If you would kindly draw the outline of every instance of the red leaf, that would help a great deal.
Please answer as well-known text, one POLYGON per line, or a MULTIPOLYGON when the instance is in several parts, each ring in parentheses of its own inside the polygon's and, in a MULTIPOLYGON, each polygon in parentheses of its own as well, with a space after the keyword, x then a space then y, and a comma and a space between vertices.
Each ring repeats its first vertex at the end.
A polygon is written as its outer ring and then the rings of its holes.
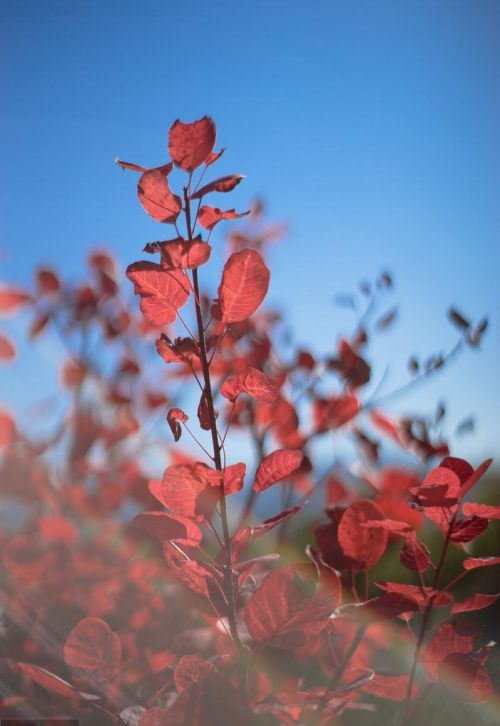
POLYGON ((481 535, 488 528, 488 520, 475 516, 472 517, 456 521, 453 527, 453 531, 450 538, 451 542, 459 542, 464 543, 472 541, 481 535))
POLYGON ((169 513, 156 511, 142 513, 136 516, 133 521, 135 525, 148 534, 161 540, 173 540, 178 542, 187 546, 196 546, 202 541, 202 534, 200 530, 191 520, 186 517, 169 513))
POLYGON ((160 486, 153 482, 150 485, 150 491, 163 505, 171 509, 178 514, 189 516, 203 514, 204 502, 200 497, 208 487, 220 485, 220 474, 203 463, 198 462, 190 465, 172 465, 167 468, 160 486))
POLYGON ((16 664, 16 668, 24 675, 45 689, 60 696, 76 699, 80 699, 81 697, 74 687, 58 676, 50 672, 45 669, 35 665, 20 662, 16 664))
POLYGON ((205 164, 208 166, 216 162, 223 154, 226 148, 222 147, 219 152, 211 152, 205 161, 205 164))
POLYGON ((475 649, 477 641, 481 633, 481 627, 478 623, 474 623, 465 621, 458 621, 458 622, 446 624, 440 627, 430 641, 423 656, 423 662, 426 669, 431 676, 435 676, 436 672, 434 665, 442 661, 448 656, 455 653, 469 654, 475 649))
POLYGON ((186 171, 192 172, 205 161, 212 151, 215 144, 216 134, 215 124, 210 117, 206 116, 201 119, 188 124, 176 119, 169 132, 169 153, 176 166, 186 171))
POLYGON ((245 177, 244 175, 234 174, 230 174, 219 178, 209 183, 191 195, 191 199, 199 199, 208 193, 216 191, 225 193, 233 190, 245 177))
POLYGON ((345 510, 340 521, 337 534, 339 543, 345 556, 350 558, 356 562, 360 569, 369 570, 381 558, 385 551, 388 539, 388 532, 382 529, 367 528, 362 526, 366 522, 379 519, 384 520, 384 514, 380 507, 370 500, 360 499, 345 510))
POLYGON ((188 419, 188 417, 182 409, 178 408, 173 408, 168 411, 167 416, 167 421, 174 436, 174 440, 177 442, 180 438, 182 433, 182 428, 180 422, 186 422, 188 419))
POLYGON ((13 443, 16 437, 16 425, 14 417, 6 409, 0 409, 0 449, 8 447, 13 443))
POLYGON ((300 467, 303 459, 303 453, 297 450, 282 449, 274 452, 266 456, 259 465, 256 473, 254 485, 254 490, 260 492, 268 488, 275 483, 287 477, 300 467))
POLYGON ((240 393, 246 393, 262 404, 268 404, 274 402, 278 396, 278 392, 275 386, 269 380, 266 375, 257 369, 249 367, 244 372, 225 381, 220 390, 221 395, 232 402, 234 402, 240 393))
POLYGON ((439 607, 446 606, 453 602, 453 598, 448 592, 439 592, 434 590, 430 587, 425 587, 400 583, 387 582, 385 583, 376 583, 377 587, 388 592, 398 593, 418 604, 422 608, 426 606, 430 598, 433 597, 433 607, 439 607))
POLYGON ((419 540, 416 538, 410 538, 406 540, 400 552, 400 561, 403 566, 410 570, 421 573, 426 571, 430 565, 430 556, 429 551, 425 545, 419 540))
POLYGON ((141 176, 138 183, 138 194, 140 202, 146 212, 155 220, 164 223, 175 223, 182 208, 182 203, 180 198, 172 192, 168 184, 167 177, 172 168, 172 163, 146 171, 141 176))
POLYGON ((446 687, 459 698, 467 702, 479 703, 488 699, 493 694, 493 686, 489 674, 481 664, 468 654, 458 653, 453 653, 440 662, 437 669, 440 683, 446 687))
POLYGON ((362 527, 383 529, 390 533, 404 537, 409 537, 414 531, 412 527, 405 522, 388 519, 384 519, 382 520, 369 520, 366 522, 361 524, 362 527))
POLYGON ((57 293, 61 288, 61 283, 56 273, 52 269, 46 268, 38 268, 36 272, 36 281, 38 292, 43 295, 57 293))
POLYGON ((357 619, 368 624, 371 622, 377 622, 397 617, 402 614, 418 610, 418 605, 413 598, 409 598, 402 594, 397 592, 387 592, 381 595, 361 603, 353 603, 340 607, 337 612, 339 616, 347 614, 355 615, 357 619))
POLYGON ((149 171, 146 167, 132 163, 121 160, 118 158, 116 158, 115 161, 121 168, 133 171, 144 172, 149 171))
POLYGON ((246 465, 243 463, 237 463, 237 464, 226 466, 223 472, 224 491, 226 495, 239 492, 243 488, 246 471, 246 465))
POLYGON ((258 642, 266 643, 284 649, 295 648, 306 643, 321 632, 328 625, 328 616, 338 606, 340 598, 340 583, 334 598, 330 590, 327 598, 315 598, 316 582, 316 567, 312 565, 301 565, 289 564, 268 574, 258 589, 252 594, 247 603, 245 615, 248 629, 252 638, 258 642))
POLYGON ((351 394, 347 394, 343 396, 326 399, 316 399, 314 402, 313 414, 315 429, 319 432, 325 431, 329 429, 338 428, 344 425, 358 414, 361 408, 360 403, 357 397, 351 394))
POLYGON ((472 466, 465 460, 460 458, 448 456, 441 461, 440 466, 450 469, 459 477, 461 484, 464 484, 467 479, 473 474, 474 470, 472 466))
POLYGON ((184 272, 178 271, 167 271, 160 265, 146 261, 142 261, 131 264, 127 269, 126 275, 134 283, 134 293, 141 295, 141 310, 146 318, 152 325, 159 326, 174 322, 177 315, 177 310, 185 304, 189 296, 190 288, 188 279, 184 272))
POLYGON ((197 411, 197 415, 200 425, 203 430, 210 430, 212 425, 210 411, 208 403, 208 400, 205 389, 204 389, 201 394, 199 403, 197 411))
POLYGON ((468 502, 463 504, 462 511, 467 516, 477 516, 486 519, 500 519, 500 506, 495 506, 482 504, 478 503, 468 502))
POLYGON ((7 315, 15 313, 22 307, 28 303, 32 302, 31 296, 22 289, 13 287, 2 286, 0 289, 0 315, 7 315))
POLYGON ((451 610, 451 614, 455 614, 463 612, 468 612, 475 611, 487 608, 498 600, 500 594, 489 594, 477 593, 463 601, 454 604, 451 610))
POLYGON ((218 290, 219 299, 213 310, 215 318, 225 323, 230 323, 244 320, 256 311, 266 296, 269 285, 270 273, 259 253, 251 249, 246 249, 231 255, 225 264, 221 283, 218 290))
POLYGON ((179 661, 174 672, 174 681, 176 689, 180 693, 184 692, 194 684, 201 683, 205 678, 216 670, 214 665, 209 661, 203 659, 195 655, 184 655, 179 661))
MULTIPOLYGON (((161 254, 163 266, 167 269, 194 269, 206 263, 210 257, 211 251, 211 246, 205 242, 198 240, 189 241, 178 237, 178 239, 164 242, 156 243, 161 254)), ((146 251, 151 251, 147 248, 146 251)))
MULTIPOLYGON (((408 675, 388 675, 376 673, 373 679, 361 688, 364 691, 380 698, 396 701, 401 701, 405 700, 408 688, 409 679, 408 675)), ((414 683, 413 692, 413 698, 417 693, 416 685, 414 683)))
POLYGON ((488 556, 483 557, 475 558, 466 558, 462 564, 465 570, 469 570, 483 567, 488 566, 492 566, 500 564, 500 557, 488 556))
POLYGON ((9 362, 15 359, 16 354, 16 350, 14 345, 7 337, 0 333, 0 361, 5 361, 9 362))
POLYGON ((479 481, 489 468, 493 460, 490 458, 481 463, 481 465, 469 476, 465 482, 461 487, 460 492, 461 496, 465 496, 469 490, 473 488, 478 481, 479 481))
POLYGON ((247 211, 238 214, 234 209, 223 211, 220 208, 203 205, 198 212, 197 220, 203 228, 211 230, 216 226, 216 224, 222 220, 231 220, 240 218, 249 214, 251 212, 247 211))
POLYGON ((85 670, 98 677, 110 678, 116 670, 121 658, 121 644, 118 637, 102 619, 90 617, 82 620, 71 630, 64 644, 64 659, 67 665, 73 668, 85 670))

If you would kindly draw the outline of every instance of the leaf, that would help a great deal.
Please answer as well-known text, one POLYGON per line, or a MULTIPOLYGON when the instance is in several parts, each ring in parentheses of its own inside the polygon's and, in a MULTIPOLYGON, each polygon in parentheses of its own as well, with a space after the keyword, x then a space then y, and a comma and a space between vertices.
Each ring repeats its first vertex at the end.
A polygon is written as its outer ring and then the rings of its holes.
POLYGON ((219 152, 211 152, 205 161, 206 166, 208 166, 216 162, 223 154, 226 148, 222 147, 219 152))
POLYGON ((246 211, 242 213, 238 213, 233 209, 223 211, 217 207, 212 207, 204 204, 200 209, 198 213, 197 219, 199 223, 203 228, 211 230, 222 220, 230 220, 237 219, 250 214, 250 211, 246 211))
POLYGON ((182 432, 182 428, 180 422, 186 422, 189 418, 182 409, 178 408, 173 408, 168 411, 167 416, 167 421, 176 442, 180 439, 182 432))
POLYGON ((138 194, 139 200, 145 211, 155 220, 164 223, 169 223, 174 224, 182 208, 182 203, 180 197, 174 194, 171 190, 168 184, 167 177, 172 169, 172 163, 163 166, 151 169, 143 173, 138 182, 138 194))
POLYGON ((212 424, 210 410, 208 402, 208 397, 204 388, 201 394, 199 403, 197 411, 197 415, 201 429, 209 431, 212 424))
POLYGON ((9 447, 16 439, 16 425, 14 417, 10 412, 4 409, 0 409, 0 449, 9 447))
POLYGON ((16 664, 16 668, 20 670, 22 674, 47 690, 60 696, 75 699, 81 699, 80 695, 73 686, 58 676, 38 666, 21 662, 16 664))
POLYGON ((172 718, 170 713, 165 709, 155 706, 143 712, 140 718, 138 726, 174 726, 175 722, 172 718))
POLYGON ((488 527, 488 520, 472 515, 474 516, 461 520, 457 520, 454 525, 450 540, 453 542, 467 543, 473 540, 480 536, 488 527))
POLYGON ((387 546, 388 534, 384 529, 368 528, 361 526, 368 521, 385 519, 383 512, 377 504, 367 499, 359 499, 349 506, 344 512, 340 521, 337 534, 339 543, 345 556, 355 561, 360 569, 369 570, 383 555, 387 546))
POLYGON ((404 537, 409 537, 414 531, 412 527, 407 522, 388 519, 381 520, 369 520, 361 524, 362 527, 383 529, 390 533, 404 537))
POLYGON ((468 654, 458 653, 452 653, 439 663, 437 670, 440 683, 462 700, 473 703, 479 703, 488 700, 493 693, 493 686, 489 675, 485 668, 476 660, 468 654))
POLYGON ((488 607, 499 599, 499 594, 491 594, 475 593, 475 594, 463 601, 454 604, 451 610, 451 614, 455 614, 480 610, 488 607))
POLYGON ((243 175, 235 174, 231 174, 216 179, 206 185, 191 195, 191 199, 200 199, 207 194, 214 191, 226 193, 231 191, 246 177, 243 175))
POLYGON ((240 393, 246 393, 255 399, 258 403, 267 404, 274 402, 278 396, 278 392, 275 386, 272 384, 264 373, 257 369, 249 367, 242 373, 226 380, 221 387, 220 392, 222 396, 233 402, 234 402, 240 393))
POLYGON ((224 323, 230 323, 244 320, 254 313, 263 301, 268 291, 270 277, 270 273, 259 253, 251 249, 245 249, 230 256, 224 267, 221 283, 218 290, 218 302, 213 309, 214 317, 224 323))
POLYGON ((98 677, 110 678, 118 667, 121 657, 121 644, 119 638, 109 627, 106 622, 98 618, 89 617, 82 620, 71 630, 64 644, 64 660, 69 667, 84 670, 98 677))
POLYGON ((152 536, 161 540, 173 540, 178 542, 187 546, 197 546, 202 541, 202 534, 199 528, 189 519, 183 516, 170 513, 154 511, 142 513, 134 517, 133 523, 147 534, 152 536))
POLYGON ((56 273, 52 269, 41 267, 36 270, 36 283, 38 292, 42 295, 50 295, 59 292, 61 288, 61 283, 56 273))
POLYGON ((280 449, 266 456, 259 465, 256 473, 254 485, 254 490, 260 492, 265 490, 275 483, 287 477, 300 467, 303 459, 303 453, 298 450, 280 449))
MULTIPOLYGON (((396 701, 401 701, 405 700, 408 689, 409 679, 409 675, 387 675, 380 673, 376 673, 373 679, 361 688, 363 691, 380 698, 396 701)), ((413 697, 417 696, 417 688, 414 683, 413 690, 413 697)))
POLYGON ((429 551, 423 543, 415 537, 416 538, 408 538, 405 542, 400 552, 400 561, 403 566, 410 570, 421 573, 426 571, 431 563, 429 551))
POLYGON ((463 504, 462 511, 467 516, 477 516, 486 519, 500 519, 500 506, 495 506, 482 504, 478 503, 468 502, 463 504))
POLYGON ((245 613, 246 623, 251 636, 255 641, 286 649, 293 649, 306 643, 323 631, 327 625, 329 613, 338 606, 340 599, 340 582, 335 597, 331 593, 324 599, 315 597, 317 576, 315 565, 302 565, 290 564, 273 571, 267 575, 258 589, 252 594, 247 603, 245 613))
POLYGON ((439 592, 428 586, 422 588, 422 586, 412 585, 402 583, 387 582, 383 583, 375 583, 377 587, 391 593, 397 593, 413 601, 423 608, 427 605, 431 597, 433 598, 433 607, 442 607, 450 605, 453 601, 453 597, 447 592, 439 592))
POLYGON ((207 116, 191 123, 184 123, 177 119, 169 130, 169 153, 175 165, 188 172, 192 172, 205 161, 212 151, 215 144, 216 130, 213 120, 207 116))
POLYGON ((169 466, 166 470, 162 481, 159 487, 150 485, 150 491, 163 505, 171 509, 178 514, 190 516, 203 514, 204 502, 200 497, 208 487, 220 486, 220 474, 203 463, 198 462, 190 465, 181 464, 169 466))
POLYGON ((500 557, 488 556, 483 557, 473 558, 465 558, 462 564, 465 570, 470 570, 488 566, 492 566, 500 564, 500 557))
POLYGON ((243 463, 237 463, 237 464, 226 466, 223 472, 224 491, 226 495, 239 492, 243 488, 246 471, 246 465, 243 463))
POLYGON ((378 622, 397 617, 404 613, 418 611, 418 605, 415 600, 397 592, 387 592, 381 595, 361 603, 352 603, 342 606, 330 616, 334 619, 340 615, 354 615, 357 620, 367 625, 371 622, 378 622))
POLYGON ((187 690, 193 685, 202 682, 205 678, 216 670, 215 666, 209 661, 203 659, 195 655, 186 655, 181 657, 175 669, 173 678, 178 693, 182 693, 187 690))
POLYGON ((141 172, 145 172, 149 170, 142 165, 138 165, 134 163, 124 161, 116 157, 115 163, 124 169, 134 171, 141 172))
MULTIPOLYGON (((195 269, 206 263, 210 257, 211 251, 211 246, 205 242, 198 240, 189 241, 179 238, 174 240, 156 243, 161 254, 162 264, 165 269, 195 269)), ((150 250, 145 248, 145 252, 150 250)))
POLYGON ((20 288, 8 286, 0 286, 0 315, 9 315, 18 312, 18 310, 27 304, 33 302, 31 296, 26 292, 20 288))
POLYGON ((447 316, 451 323, 461 331, 467 331, 470 327, 470 323, 456 308, 450 307, 447 313, 447 316))
POLYGON ((489 468, 493 460, 491 458, 482 462, 480 466, 472 473, 462 485, 460 491, 461 496, 465 496, 475 485, 483 476, 489 468))
POLYGON ((0 333, 0 362, 10 362, 15 359, 16 353, 16 349, 14 345, 11 340, 4 335, 0 333))
POLYGON ((134 262, 127 268, 126 275, 134 283, 134 293, 141 296, 141 310, 146 318, 152 325, 159 326, 174 322, 177 315, 177 310, 185 304, 189 296, 190 288, 188 279, 184 272, 178 271, 166 271, 160 265, 146 261, 134 262))

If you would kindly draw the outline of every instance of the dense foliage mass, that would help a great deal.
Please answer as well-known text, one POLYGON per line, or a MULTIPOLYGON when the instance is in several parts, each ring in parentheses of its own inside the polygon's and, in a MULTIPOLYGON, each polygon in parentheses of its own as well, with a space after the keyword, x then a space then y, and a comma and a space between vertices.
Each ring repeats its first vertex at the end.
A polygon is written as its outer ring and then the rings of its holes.
MULTIPOLYGON (((230 192, 244 177, 231 173, 206 182, 205 175, 220 158, 214 122, 208 116, 192 123, 175 122, 169 133, 169 162, 151 169, 117 159, 119 166, 138 174, 137 197, 149 216, 173 230, 171 238, 145 244, 147 258, 130 264, 126 273, 140 299, 140 314, 122 292, 117 265, 107 252, 90 255, 88 280, 65 284, 52 268, 37 269, 33 290, 4 285, 0 290, 0 312, 31 311, 30 338, 55 332, 68 350, 60 381, 69 397, 66 414, 36 437, 20 426, 12 412, 0 410, 0 480, 3 502, 17 502, 16 518, 2 529, 1 717, 79 717, 82 723, 143 726, 361 723, 417 724, 437 713, 440 720, 455 701, 483 706, 459 707, 467 718, 486 719, 496 696, 488 661, 493 649, 491 621, 481 616, 497 602, 499 556, 492 536, 500 506, 474 501, 474 489, 492 464, 489 459, 475 467, 450 453, 441 431, 443 406, 431 418, 390 416, 383 411, 385 401, 438 371, 463 348, 479 346, 487 320, 473 324, 454 308, 448 313, 460 336, 450 353, 409 360, 410 380, 401 390, 368 396, 363 393, 372 376, 367 350, 371 335, 393 324, 396 308, 375 314, 393 282, 387 271, 360 287, 365 306, 353 331, 325 358, 293 345, 279 314, 261 307, 271 282, 265 251, 283 230, 264 224, 260 204, 243 213, 206 204, 208 195, 230 192), (356 481, 334 461, 321 474, 315 443, 348 434, 359 452, 356 481), (222 221, 246 218, 225 237, 228 248, 216 296, 205 294, 200 280, 222 221), (386 465, 379 436, 426 464, 425 473, 418 466, 386 465), (170 186, 170 176, 184 173, 184 183, 178 195, 170 186), (250 440, 255 455, 232 457, 250 440), (166 456, 168 467, 159 473, 157 462, 166 456), (192 442, 190 449, 178 449, 180 439, 192 442), (318 517, 318 499, 324 502, 324 518, 318 517)), ((7 363, 16 357, 15 343, 0 333, 0 357, 7 363)))

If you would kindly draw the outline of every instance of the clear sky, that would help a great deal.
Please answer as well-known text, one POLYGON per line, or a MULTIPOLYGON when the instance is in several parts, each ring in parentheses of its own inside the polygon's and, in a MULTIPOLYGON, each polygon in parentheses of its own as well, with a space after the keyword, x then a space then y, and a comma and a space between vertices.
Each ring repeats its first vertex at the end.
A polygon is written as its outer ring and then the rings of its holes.
MULTIPOLYGON (((29 278, 35 262, 55 262, 69 274, 77 273, 90 246, 104 245, 116 251, 123 265, 137 258, 144 242, 161 236, 159 225, 145 216, 135 199, 133 175, 119 171, 112 161, 117 156, 149 166, 164 162, 167 129, 175 119, 192 120, 210 113, 218 125, 218 143, 228 148, 218 172, 244 172, 248 178, 233 194, 229 205, 244 208, 258 194, 266 200, 271 217, 289 222, 288 239, 273 251, 271 300, 288 311, 298 339, 323 352, 332 351, 338 332, 349 330, 349 314, 332 306, 333 294, 353 288, 358 280, 389 267, 398 281, 394 297, 401 302, 398 328, 379 340, 374 352, 380 376, 387 361, 391 361, 387 387, 404 380, 407 354, 429 352, 452 345, 455 336, 444 314, 451 301, 475 320, 488 311, 492 323, 481 353, 470 352, 444 374, 407 400, 405 408, 426 411, 439 396, 449 400, 452 425, 470 413, 478 416, 477 434, 454 450, 475 458, 498 451, 500 274, 499 152, 500 4, 497 0, 331 0, 306 3, 291 0, 213 1, 43 0, 2 0, 0 11, 1 88, 0 278, 21 283, 29 278)), ((22 350, 18 367, 5 372, 0 400, 15 404, 12 398, 22 392, 26 402, 36 387, 36 346, 33 356, 22 350), (32 384, 20 383, 22 370, 30 373, 32 384)))

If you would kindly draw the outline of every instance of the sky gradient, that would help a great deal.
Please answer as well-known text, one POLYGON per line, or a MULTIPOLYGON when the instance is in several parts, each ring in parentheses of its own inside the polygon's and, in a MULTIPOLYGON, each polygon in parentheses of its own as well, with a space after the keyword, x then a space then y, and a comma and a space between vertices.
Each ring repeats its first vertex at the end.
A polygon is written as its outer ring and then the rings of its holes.
MULTIPOLYGON (((217 173, 242 172, 248 177, 232 195, 227 207, 245 208, 258 195, 266 201, 270 218, 288 222, 288 238, 272 251, 270 302, 281 306, 290 317, 296 339, 324 353, 333 351, 338 334, 351 329, 349 313, 332 305, 334 293, 352 290, 360 278, 370 278, 386 267, 394 273, 401 318, 393 331, 382 336, 372 349, 379 378, 388 362, 387 389, 406 379, 405 361, 410 353, 424 354, 452 346, 456 336, 444 313, 451 302, 475 321, 488 312, 491 324, 481 352, 469 352, 435 380, 395 406, 394 410, 428 411, 439 397, 450 403, 450 429, 471 412, 478 417, 477 435, 454 443, 454 452, 477 459, 499 452, 497 413, 500 407, 499 274, 500 270, 499 155, 500 4, 494 0, 314 2, 308 6, 293 0, 229 2, 114 1, 4 0, 0 11, 2 110, 0 205, 0 280, 27 282, 36 263, 54 263, 68 275, 77 275, 89 248, 102 245, 115 251, 123 265, 138 258, 145 241, 163 236, 158 225, 143 213, 134 196, 135 178, 114 166, 115 156, 149 166, 165 162, 167 130, 175 119, 192 120, 208 113, 216 120, 219 144, 228 148, 217 173)), ((49 384, 35 361, 49 359, 42 343, 21 350, 18 364, 2 373, 1 402, 27 407, 39 388, 49 384)), ((8 320, 0 328, 11 332, 17 324, 8 320)))

